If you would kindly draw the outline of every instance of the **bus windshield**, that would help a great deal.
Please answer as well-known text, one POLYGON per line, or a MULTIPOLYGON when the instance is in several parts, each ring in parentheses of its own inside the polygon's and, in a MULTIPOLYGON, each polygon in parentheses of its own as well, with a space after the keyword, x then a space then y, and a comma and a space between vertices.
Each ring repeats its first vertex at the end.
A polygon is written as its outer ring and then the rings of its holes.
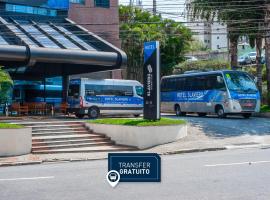
POLYGON ((253 80, 251 79, 249 75, 245 73, 233 72, 226 72, 225 74, 225 78, 227 83, 228 89, 232 91, 242 92, 249 93, 255 93, 258 91, 256 86, 253 80))

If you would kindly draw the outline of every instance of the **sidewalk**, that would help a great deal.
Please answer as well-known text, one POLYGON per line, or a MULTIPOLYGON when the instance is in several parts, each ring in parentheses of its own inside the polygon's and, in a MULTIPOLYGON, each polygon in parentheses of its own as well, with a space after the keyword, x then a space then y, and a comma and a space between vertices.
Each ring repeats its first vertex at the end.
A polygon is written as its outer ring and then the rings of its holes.
MULTIPOLYGON (((157 153, 163 155, 182 153, 186 153, 206 151, 212 151, 229 149, 244 148, 252 148, 257 147, 266 148, 270 147, 270 135, 259 136, 255 135, 254 136, 248 135, 224 138, 217 138, 206 136, 202 129, 192 126, 188 126, 188 136, 185 138, 175 142, 167 144, 157 146, 149 149, 135 152, 153 153, 157 153)), ((108 152, 100 152, 98 153, 81 153, 47 154, 31 154, 22 156, 12 157, 0 158, 0 166, 8 166, 19 165, 36 164, 56 162, 62 162, 79 161, 92 160, 107 159, 108 152)))

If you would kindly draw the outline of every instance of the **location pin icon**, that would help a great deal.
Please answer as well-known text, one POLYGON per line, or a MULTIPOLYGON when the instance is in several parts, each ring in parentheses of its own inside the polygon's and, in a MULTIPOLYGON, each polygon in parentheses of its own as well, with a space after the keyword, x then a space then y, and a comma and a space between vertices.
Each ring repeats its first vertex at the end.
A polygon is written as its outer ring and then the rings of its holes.
POLYGON ((118 184, 120 179, 120 175, 117 171, 113 170, 112 170, 108 172, 106 178, 108 182, 113 188, 118 184))

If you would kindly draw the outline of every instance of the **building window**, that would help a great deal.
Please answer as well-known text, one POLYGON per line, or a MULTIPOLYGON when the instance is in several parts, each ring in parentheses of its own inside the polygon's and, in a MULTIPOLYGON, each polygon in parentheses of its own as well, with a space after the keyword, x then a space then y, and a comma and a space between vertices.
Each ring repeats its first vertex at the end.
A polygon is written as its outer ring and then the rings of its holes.
POLYGON ((110 0, 95 0, 95 6, 98 7, 109 8, 110 6, 110 0))
POLYGON ((79 4, 85 4, 85 0, 69 0, 70 3, 79 4))
POLYGON ((220 49, 220 47, 221 46, 217 45, 217 49, 220 49))
POLYGON ((30 14, 40 15, 51 16, 55 16, 57 15, 57 11, 55 10, 45 8, 35 7, 21 5, 7 4, 6 3, 5 10, 9 12, 14 12, 30 14))

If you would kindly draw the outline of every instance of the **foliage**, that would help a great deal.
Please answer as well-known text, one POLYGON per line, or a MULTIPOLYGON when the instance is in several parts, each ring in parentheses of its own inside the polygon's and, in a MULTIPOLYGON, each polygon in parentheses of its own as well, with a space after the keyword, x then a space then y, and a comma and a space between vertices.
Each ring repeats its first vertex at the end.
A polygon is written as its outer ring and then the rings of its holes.
POLYGON ((127 78, 130 79, 136 79, 142 82, 143 70, 143 43, 147 41, 152 41, 156 40, 160 42, 161 62, 161 75, 167 75, 172 73, 173 66, 180 62, 184 60, 184 55, 188 49, 191 38, 191 31, 183 25, 172 20, 168 19, 162 19, 161 16, 155 16, 147 11, 142 10, 138 8, 134 8, 127 6, 120 6, 120 24, 121 22, 120 31, 120 36, 122 43, 122 49, 126 52, 128 57, 127 78))
POLYGON ((9 75, 0 68, 0 103, 3 102, 4 102, 8 100, 9 92, 11 88, 13 83, 9 75))
POLYGON ((89 123, 102 124, 118 125, 131 126, 160 126, 173 125, 186 124, 186 121, 182 120, 178 120, 166 118, 161 118, 160 120, 154 121, 142 119, 128 119, 112 118, 109 118, 105 119, 101 119, 88 121, 89 123))
POLYGON ((270 106, 266 105, 262 105, 261 108, 260 112, 265 113, 266 112, 270 112, 270 106))
POLYGON ((189 52, 193 52, 204 51, 210 51, 210 50, 204 43, 199 40, 195 39, 194 38, 191 42, 190 40, 189 47, 189 52))
POLYGON ((203 71, 214 70, 229 69, 230 65, 228 62, 221 60, 198 60, 200 61, 195 61, 193 62, 187 61, 179 64, 174 67, 174 69, 173 73, 175 74, 179 74, 183 73, 187 71, 198 70, 203 71))
MULTIPOLYGON (((244 67, 244 71, 245 71, 251 74, 255 77, 257 76, 257 71, 256 66, 252 65, 248 66, 250 65, 244 67)), ((262 80, 265 81, 266 81, 266 65, 263 65, 262 70, 262 80)))
POLYGON ((23 128, 23 126, 21 125, 14 124, 4 123, 0 123, 0 129, 16 129, 23 128))

